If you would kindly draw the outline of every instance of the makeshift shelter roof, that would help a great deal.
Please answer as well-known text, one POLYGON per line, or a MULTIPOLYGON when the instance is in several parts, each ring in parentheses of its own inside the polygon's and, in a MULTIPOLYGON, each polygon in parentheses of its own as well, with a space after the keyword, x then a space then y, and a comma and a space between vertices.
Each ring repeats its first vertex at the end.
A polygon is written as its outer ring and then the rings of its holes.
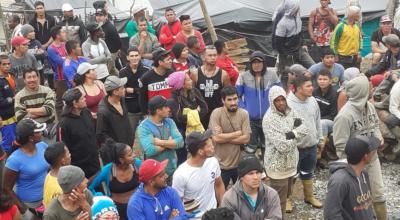
MULTIPOLYGON (((238 23, 252 21, 271 21, 275 9, 283 0, 205 0, 209 15, 210 15, 215 26, 223 25, 229 23, 238 23)), ((154 10, 152 15, 157 19, 163 19, 165 8, 172 7, 178 15, 186 14, 190 14, 194 25, 202 28, 205 27, 205 23, 202 11, 198 0, 149 0, 154 10)), ((360 0, 363 12, 369 12, 384 11, 387 0, 378 1, 376 0, 360 0)), ((307 17, 311 11, 320 5, 318 0, 301 0, 301 17, 307 17)), ((331 6, 340 14, 344 14, 346 4, 346 0, 333 0, 331 6)))

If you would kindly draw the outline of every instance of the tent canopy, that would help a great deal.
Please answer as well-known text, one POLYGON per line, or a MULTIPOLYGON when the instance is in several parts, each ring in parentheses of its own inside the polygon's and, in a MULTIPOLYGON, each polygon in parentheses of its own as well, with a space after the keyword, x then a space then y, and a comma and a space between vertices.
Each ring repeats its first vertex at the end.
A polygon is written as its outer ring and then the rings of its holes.
MULTIPOLYGON (((238 23, 252 21, 271 21, 275 8, 280 4, 282 0, 212 0, 205 0, 207 7, 209 13, 215 26, 223 25, 229 23, 238 23)), ((153 14, 156 19, 163 19, 165 8, 172 7, 176 11, 177 15, 187 14, 191 15, 192 20, 195 25, 202 28, 206 27, 201 8, 198 0, 149 0, 154 10, 153 14)), ((370 12, 384 11, 386 6, 387 0, 380 1, 374 0, 360 0, 363 13, 370 12)), ((301 11, 300 13, 302 17, 307 17, 311 11, 320 5, 318 0, 301 0, 301 11)), ((346 0, 334 0, 331 5, 340 15, 344 13, 346 2, 346 0)))

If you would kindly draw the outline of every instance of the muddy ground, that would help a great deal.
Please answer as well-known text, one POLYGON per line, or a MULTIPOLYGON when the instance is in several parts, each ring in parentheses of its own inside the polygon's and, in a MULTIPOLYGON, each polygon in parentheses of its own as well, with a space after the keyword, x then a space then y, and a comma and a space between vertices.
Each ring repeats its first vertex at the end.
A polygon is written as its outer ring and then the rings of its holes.
MULTIPOLYGON (((383 179, 385 186, 385 193, 387 201, 387 205, 389 217, 389 220, 400 220, 400 187, 397 183, 400 179, 400 164, 396 163, 388 162, 383 162, 382 165, 383 179)), ((293 213, 287 214, 285 219, 290 220, 318 220, 323 219, 323 209, 316 209, 311 207, 311 205, 305 204, 303 201, 303 192, 302 185, 300 181, 296 181, 295 187, 293 195, 294 203, 294 208, 293 213)), ((316 197, 322 201, 324 201, 326 196, 328 179, 329 179, 329 170, 318 170, 315 175, 314 184, 315 189, 317 194, 316 197)))

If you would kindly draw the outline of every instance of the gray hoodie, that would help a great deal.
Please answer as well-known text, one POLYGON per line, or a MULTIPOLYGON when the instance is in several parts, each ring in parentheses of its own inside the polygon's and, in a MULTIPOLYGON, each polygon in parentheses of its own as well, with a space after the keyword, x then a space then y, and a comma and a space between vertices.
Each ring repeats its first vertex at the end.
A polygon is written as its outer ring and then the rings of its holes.
POLYGON ((264 164, 268 176, 274 179, 284 179, 293 176, 297 173, 297 166, 299 158, 299 155, 297 147, 300 140, 308 135, 308 129, 304 121, 297 112, 289 107, 287 107, 285 114, 277 110, 274 104, 275 99, 281 96, 286 99, 286 93, 283 88, 274 85, 269 91, 269 100, 270 106, 263 118, 262 125, 266 141, 266 147, 264 157, 264 164), (291 131, 295 132, 296 139, 287 140, 285 134, 291 131), (302 120, 302 124, 295 128, 294 125, 295 118, 299 118, 302 120))
POLYGON ((319 106, 317 102, 314 97, 310 97, 303 101, 297 98, 293 92, 291 92, 288 97, 287 100, 289 106, 300 114, 301 118, 303 118, 306 126, 309 130, 308 135, 301 139, 301 140, 298 144, 298 148, 302 149, 305 148, 311 147, 318 144, 322 142, 323 138, 322 133, 322 129, 320 119, 321 121, 321 116, 319 106))
POLYGON ((333 131, 333 139, 339 158, 345 158, 344 151, 345 146, 349 138, 356 135, 374 136, 381 140, 383 139, 379 128, 379 121, 374 105, 368 102, 369 96, 369 82, 366 76, 360 75, 346 83, 345 89, 348 99, 347 103, 342 108, 334 120, 333 131))
POLYGON ((328 192, 324 205, 324 220, 370 220, 374 219, 373 206, 372 197, 369 184, 369 178, 367 173, 364 170, 359 177, 355 173, 349 164, 342 162, 334 162, 330 164, 330 170, 331 176, 328 183, 328 192))
POLYGON ((262 220, 266 219, 271 220, 281 220, 282 218, 279 195, 274 189, 261 183, 258 194, 257 198, 256 207, 254 211, 247 199, 244 191, 243 190, 242 181, 239 180, 224 194, 222 202, 220 207, 226 207, 234 211, 235 216, 234 220, 262 220))

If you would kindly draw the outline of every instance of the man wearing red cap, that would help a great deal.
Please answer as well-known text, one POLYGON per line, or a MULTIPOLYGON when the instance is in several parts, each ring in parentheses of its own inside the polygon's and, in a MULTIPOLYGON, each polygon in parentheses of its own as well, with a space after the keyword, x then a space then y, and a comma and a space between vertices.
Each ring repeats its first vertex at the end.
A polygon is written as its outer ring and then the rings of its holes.
POLYGON ((17 91, 18 91, 24 88, 23 74, 23 70, 28 69, 37 69, 38 64, 36 59, 32 54, 28 54, 28 46, 29 40, 21 36, 17 36, 12 39, 11 43, 13 48, 14 48, 14 52, 11 54, 9 56, 11 64, 10 73, 12 73, 13 74, 16 81, 16 87, 17 91))
POLYGON ((168 159, 161 162, 151 159, 149 159, 143 162, 139 170, 139 179, 142 183, 134 194, 133 194, 128 203, 127 211, 128 219, 131 220, 159 219, 163 220, 172 219, 177 220, 186 219, 185 210, 177 192, 172 188, 166 185, 168 176, 165 172, 165 168, 168 163, 168 159))

